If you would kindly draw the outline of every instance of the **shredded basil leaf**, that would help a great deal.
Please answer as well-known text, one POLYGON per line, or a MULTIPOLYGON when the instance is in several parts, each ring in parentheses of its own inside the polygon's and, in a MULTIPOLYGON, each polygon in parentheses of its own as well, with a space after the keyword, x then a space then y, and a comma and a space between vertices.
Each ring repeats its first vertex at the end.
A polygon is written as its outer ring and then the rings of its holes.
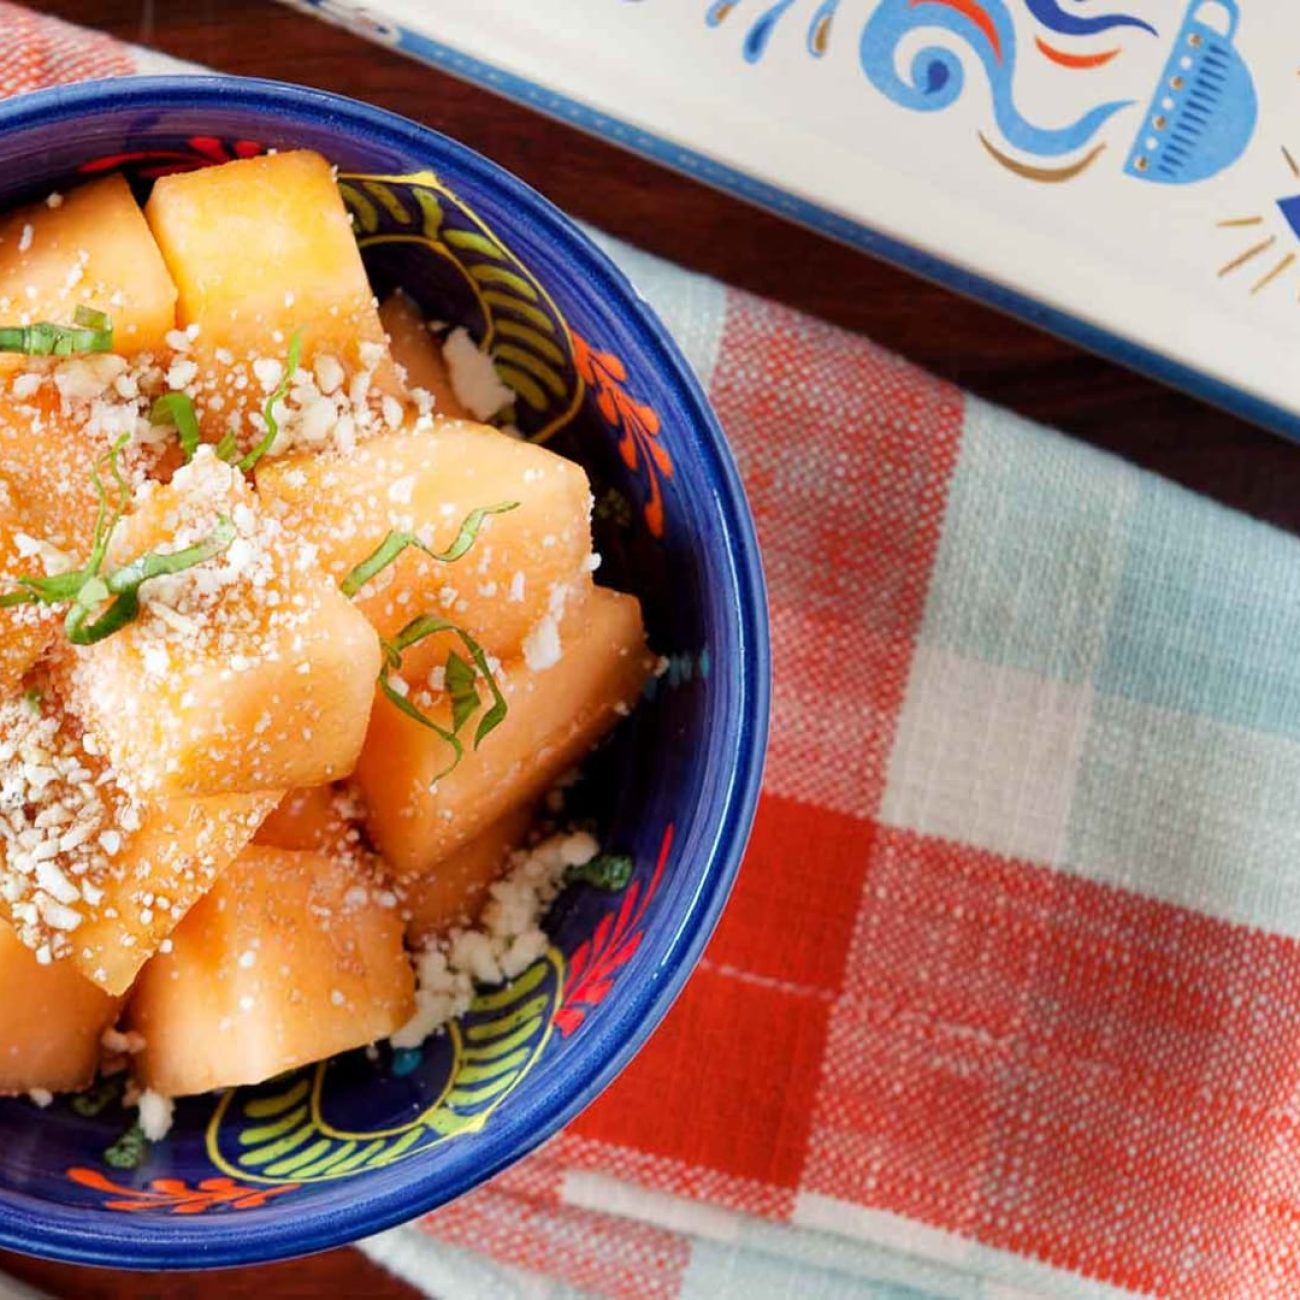
POLYGON ((476 670, 453 650, 448 654, 444 672, 444 688, 452 703, 453 731, 458 732, 480 706, 480 699, 476 686, 476 670))
POLYGON ((442 551, 437 551, 428 546, 415 533, 392 529, 374 551, 351 570, 340 583, 340 590, 348 597, 354 596, 370 581, 395 561, 407 548, 415 548, 439 562, 450 563, 462 558, 472 547, 487 516, 505 513, 518 508, 520 502, 503 502, 490 506, 474 508, 463 520, 455 538, 449 547, 442 551))
POLYGON ((91 645, 106 638, 136 620, 140 611, 140 587, 152 578, 183 572, 216 557, 229 548, 236 534, 232 520, 219 515, 218 524, 208 536, 191 546, 169 553, 149 552, 109 573, 105 578, 92 578, 85 583, 65 617, 65 631, 72 644, 91 645), (87 623, 90 617, 111 595, 112 603, 95 621, 87 623))
POLYGON ((441 726, 421 710, 391 684, 388 672, 382 672, 378 683, 386 698, 404 714, 437 734, 454 751, 451 762, 431 779, 430 784, 435 784, 458 766, 464 755, 464 746, 455 732, 441 726))
POLYGON ((302 345, 302 334, 300 329, 294 333, 290 342, 285 367, 280 383, 267 399, 263 412, 268 431, 263 438, 237 465, 242 471, 249 472, 272 447, 278 435, 278 424, 274 415, 274 407, 287 394, 291 380, 299 367, 302 345))
POLYGON ((77 307, 72 325, 63 325, 51 322, 39 322, 25 326, 0 327, 0 352, 19 353, 32 356, 68 356, 86 353, 99 353, 111 351, 113 346, 113 329, 110 318, 103 313, 86 307, 77 307))
POLYGON ((154 424, 171 424, 176 428, 185 463, 191 461, 200 444, 200 431, 193 401, 187 393, 174 391, 163 395, 154 402, 149 415, 150 422, 154 424))
POLYGON ((391 642, 380 640, 385 661, 378 682, 386 698, 403 713, 439 735, 453 750, 452 762, 431 781, 433 785, 457 767, 464 757, 464 747, 459 734, 482 704, 477 687, 479 676, 486 682, 493 704, 480 717, 473 743, 474 749, 506 718, 508 707, 482 648, 474 638, 462 628, 437 615, 424 615, 410 621, 391 642), (428 637, 446 631, 459 638, 469 655, 469 661, 455 651, 449 651, 444 670, 444 687, 452 702, 452 727, 448 729, 432 719, 392 685, 389 675, 401 669, 403 651, 428 637))
POLYGON ((233 465, 238 458, 238 443, 233 431, 228 431, 216 445, 215 454, 220 460, 233 465))
POLYGON ((85 566, 72 572, 44 577, 20 577, 17 590, 0 595, 0 608, 30 603, 69 605, 64 618, 65 633, 72 644, 89 645, 107 638, 140 616, 140 587, 152 578, 183 572, 226 551, 236 536, 232 521, 221 515, 214 530, 199 542, 171 553, 150 552, 106 573, 102 572, 110 541, 129 501, 129 488, 121 471, 119 459, 125 436, 112 446, 107 458, 119 495, 111 509, 97 462, 91 474, 98 501, 91 552, 85 566))

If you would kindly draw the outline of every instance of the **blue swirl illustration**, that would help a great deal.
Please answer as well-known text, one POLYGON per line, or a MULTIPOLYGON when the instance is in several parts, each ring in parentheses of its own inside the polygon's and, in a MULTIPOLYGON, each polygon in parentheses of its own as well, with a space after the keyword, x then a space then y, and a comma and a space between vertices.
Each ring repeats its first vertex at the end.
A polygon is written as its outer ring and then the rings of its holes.
POLYGON ((1149 23, 1135 16, 1123 15, 1106 15, 1084 16, 1064 10, 1055 0, 1025 0, 1026 6, 1035 19, 1044 26, 1058 33, 1080 36, 1093 34, 1119 27, 1133 27, 1157 35, 1156 28, 1149 23))
POLYGON ((1098 104, 1071 124, 1056 128, 1039 127, 1024 117, 1015 105, 1012 85, 1015 65, 1015 31, 1010 17, 1001 0, 883 0, 864 27, 860 44, 860 61, 867 78, 880 91, 901 106, 920 111, 936 111, 948 107, 961 96, 965 74, 961 58, 949 48, 928 45, 913 54, 906 78, 898 73, 895 55, 899 43, 914 30, 934 29, 950 32, 968 44, 983 65, 992 93, 995 121, 1005 140, 1016 149, 1039 156, 1056 157, 1084 146, 1116 112, 1132 103, 1129 99, 1098 104))
POLYGON ((758 62, 765 52, 771 36, 783 15, 795 4, 797 0, 777 0, 749 28, 744 41, 744 57, 751 63, 758 62))

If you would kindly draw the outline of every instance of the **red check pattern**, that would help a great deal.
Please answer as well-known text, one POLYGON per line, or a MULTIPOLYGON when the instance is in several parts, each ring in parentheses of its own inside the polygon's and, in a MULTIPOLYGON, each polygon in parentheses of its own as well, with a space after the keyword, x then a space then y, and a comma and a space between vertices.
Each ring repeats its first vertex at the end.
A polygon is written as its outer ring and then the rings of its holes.
MULTIPOLYGON (((423 1223, 427 1235, 600 1296, 673 1300, 689 1286, 692 1229, 668 1221, 680 1203, 773 1223, 803 1223, 871 1240, 870 1213, 966 1243, 948 1265, 1007 1277, 1007 1261, 1039 1261, 1061 1271, 1043 1289, 1064 1295, 1068 1273, 1152 1295, 1239 1300, 1300 1293, 1300 945, 1031 862, 884 824, 880 809, 963 435, 963 395, 859 340, 759 300, 731 293, 711 394, 733 442, 758 520, 771 590, 775 662, 775 718, 765 794, 737 894, 699 970, 659 1033, 597 1104, 541 1153, 423 1223), (642 1214, 591 1204, 582 1180, 642 1196, 642 1214)), ((0 93, 132 70, 129 50, 0 2, 0 93)))
MULTIPOLYGON (((1159 1295, 1226 1298, 1300 1294, 1300 1252, 1290 1248, 1299 1219, 1300 951, 1296 944, 1025 862, 882 825, 875 819, 963 426, 961 396, 858 339, 733 293, 712 395, 737 452, 760 526, 773 607, 776 702, 766 790, 737 892, 697 974, 657 1035, 601 1099, 531 1164, 551 1171, 553 1189, 575 1170, 774 1221, 798 1221, 800 1198, 827 1198, 851 1211, 881 1211, 1122 1288, 1159 1295)), ((576 1286, 591 1275, 597 1239, 568 1223, 558 1190, 534 1208, 564 1253, 544 1270, 576 1286)), ((520 1264, 498 1234, 495 1189, 427 1219, 426 1230, 443 1239, 450 1212, 475 1249, 520 1264)), ((632 1299, 652 1283, 603 1273, 599 1294, 632 1299)), ((675 1295, 681 1261, 665 1253, 653 1293, 675 1295)), ((587 1209, 583 1223, 593 1230, 609 1218, 587 1209)))
POLYGON ((6 96, 72 82, 124 75, 134 71, 134 63, 127 49, 111 38, 52 20, 0 0, 0 95, 6 96))

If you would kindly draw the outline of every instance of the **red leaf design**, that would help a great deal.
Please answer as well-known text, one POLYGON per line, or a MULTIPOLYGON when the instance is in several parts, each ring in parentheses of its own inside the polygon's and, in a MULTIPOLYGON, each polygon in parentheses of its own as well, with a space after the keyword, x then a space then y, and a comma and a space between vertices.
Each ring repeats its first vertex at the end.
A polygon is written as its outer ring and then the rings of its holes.
POLYGON ((629 886, 616 915, 607 914, 602 917, 591 938, 579 947, 570 963, 563 1004, 557 1011, 554 1022, 562 1036, 568 1037, 584 1023, 588 1009, 598 1004, 608 995, 617 973, 638 951, 645 932, 639 928, 661 881, 673 840, 674 828, 670 824, 664 834, 654 872, 647 884, 635 880, 629 886))
POLYGON ((644 510, 645 523, 654 537, 662 537, 664 529, 664 510, 660 477, 673 477, 673 459, 658 440, 662 428, 660 417, 651 406, 634 398, 626 392, 627 368, 615 354, 595 350, 580 336, 572 335, 575 365, 579 374, 595 393, 596 405, 603 420, 620 435, 618 450, 629 470, 637 471, 644 464, 647 480, 648 497, 644 510))
POLYGON ((300 1185, 291 1183, 268 1187, 252 1187, 239 1184, 229 1177, 204 1179, 192 1188, 182 1180, 167 1178, 152 1180, 147 1190, 119 1185, 98 1170, 75 1167, 66 1170, 66 1176, 75 1183, 111 1195, 103 1204, 106 1209, 128 1213, 151 1210, 189 1215, 224 1209, 235 1210, 260 1207, 274 1197, 296 1189, 300 1185))

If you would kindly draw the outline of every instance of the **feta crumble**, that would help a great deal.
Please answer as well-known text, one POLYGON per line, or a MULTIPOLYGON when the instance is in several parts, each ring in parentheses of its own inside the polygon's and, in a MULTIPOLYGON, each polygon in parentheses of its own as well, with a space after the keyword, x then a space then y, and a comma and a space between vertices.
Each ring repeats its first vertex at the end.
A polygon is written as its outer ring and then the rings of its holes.
POLYGON ((456 928, 427 944, 417 959, 416 1012, 390 1039, 395 1048, 415 1048, 470 1008, 476 984, 496 984, 517 977, 546 952, 548 941, 540 923, 561 890, 569 868, 587 864, 599 851, 598 843, 590 833, 579 831, 552 835, 534 847, 513 853, 509 871, 490 888, 488 901, 474 927, 456 928))
POLYGON ((443 347, 443 355, 453 390, 458 401, 479 420, 486 422, 514 402, 514 392, 499 378, 490 355, 480 350, 464 327, 452 330, 443 347))

